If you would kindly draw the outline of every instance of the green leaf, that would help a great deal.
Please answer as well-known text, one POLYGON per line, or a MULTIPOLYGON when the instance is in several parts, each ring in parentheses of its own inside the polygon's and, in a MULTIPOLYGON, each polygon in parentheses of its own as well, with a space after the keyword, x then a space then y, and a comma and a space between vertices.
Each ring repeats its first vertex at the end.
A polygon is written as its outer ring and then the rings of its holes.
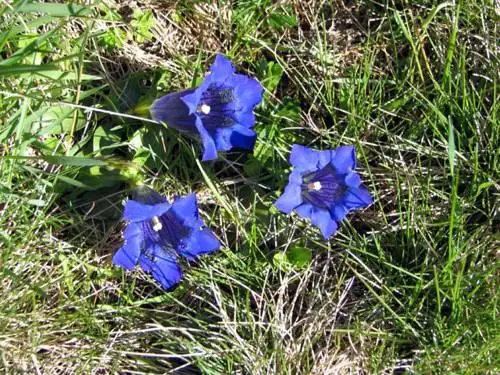
POLYGON ((262 82, 263 86, 270 92, 274 92, 276 89, 281 79, 283 73, 283 69, 280 65, 276 63, 271 61, 267 65, 265 76, 265 78, 262 82))
POLYGON ((71 187, 75 187, 81 189, 89 189, 89 191, 92 187, 81 182, 73 178, 65 176, 61 174, 60 174, 56 177, 58 181, 58 182, 55 186, 55 191, 58 192, 62 192, 67 190, 71 187))
POLYGON ((308 249, 300 246, 296 246, 287 250, 286 252, 279 252, 273 255, 273 261, 274 265, 283 271, 287 272, 293 269, 302 269, 307 268, 311 261, 312 257, 312 252, 308 249))
POLYGON ((12 66, 10 67, 19 66, 23 66, 19 62, 25 57, 37 52, 43 44, 47 41, 52 37, 57 37, 57 33, 60 29, 64 23, 62 23, 45 33, 39 36, 25 47, 17 50, 16 52, 9 57, 3 60, 0 60, 0 66, 12 66))
POLYGON ((301 109, 297 101, 293 100, 286 99, 284 103, 279 106, 278 107, 274 115, 276 116, 292 122, 299 122, 301 109))
POLYGON ((298 268, 306 268, 310 263, 312 258, 312 254, 311 250, 303 247, 296 246, 287 250, 286 255, 289 262, 298 268))
POLYGON ((51 134, 61 134, 68 133, 72 130, 78 130, 84 127, 85 123, 85 117, 83 113, 80 109, 76 109, 66 106, 53 106, 47 108, 38 121, 33 122, 31 129, 31 133, 35 133, 39 136, 51 134))
POLYGON ((258 177, 262 169, 262 166, 259 160, 258 160, 252 156, 250 156, 248 160, 245 163, 243 167, 244 170, 246 175, 250 177, 258 177))
POLYGON ((133 20, 131 21, 131 25, 134 31, 134 38, 138 43, 142 43, 153 39, 153 34, 150 30, 155 27, 156 21, 151 10, 142 11, 141 9, 135 9, 133 15, 133 20))
POLYGON ((102 78, 98 76, 94 75, 86 74, 80 74, 77 72, 70 71, 54 70, 49 70, 45 71, 37 72, 37 74, 46 78, 53 79, 54 81, 67 80, 77 80, 84 81, 101 80, 102 78))
POLYGON ((37 74, 42 76, 48 78, 55 80, 75 80, 79 79, 82 81, 95 80, 99 80, 103 78, 93 75, 83 74, 79 75, 78 73, 70 71, 65 71, 59 70, 57 66, 49 64, 42 65, 17 64, 12 66, 8 65, 0 66, 0 77, 5 76, 29 74, 37 74))
POLYGON ((75 17, 88 16, 92 13, 92 9, 87 7, 70 3, 70 4, 47 3, 29 2, 24 2, 19 6, 7 12, 18 13, 44 13, 54 17, 66 17, 71 16, 75 17))
POLYGON ((106 156, 113 154, 113 148, 119 147, 121 140, 118 134, 114 133, 109 127, 100 126, 94 131, 93 138, 93 147, 94 155, 106 156))
POLYGON ((448 122, 449 122, 448 137, 448 155, 450 166, 450 172, 452 176, 454 175, 455 157, 456 150, 455 146, 454 133, 454 127, 450 118, 448 122))
POLYGON ((57 155, 47 155, 43 157, 47 162, 53 164, 71 166, 83 167, 90 166, 108 166, 107 162, 103 160, 95 159, 80 157, 67 156, 57 155))
POLYGON ((127 33, 123 30, 119 28, 115 27, 107 30, 99 39, 99 44, 108 48, 108 49, 121 48, 127 40, 127 33))
POLYGON ((292 267, 292 266, 288 260, 287 255, 283 252, 278 252, 274 254, 273 259, 273 263, 276 267, 285 272, 291 271, 292 267))
POLYGON ((7 31, 0 33, 0 50, 2 50, 4 44, 18 34, 26 32, 26 29, 35 29, 42 25, 47 24, 53 20, 53 18, 49 16, 45 16, 43 17, 39 17, 33 21, 27 22, 27 20, 22 20, 24 21, 22 25, 11 26, 7 28, 7 31))
POLYGON ((0 76, 5 76, 21 74, 28 73, 38 73, 48 71, 52 71, 57 70, 57 66, 47 64, 47 65, 26 65, 18 64, 20 65, 8 66, 0 66, 0 76))
POLYGON ((41 207, 45 207, 47 204, 48 203, 44 200, 40 199, 30 199, 26 200, 26 203, 34 206, 41 207))
POLYGON ((269 24, 274 28, 279 30, 280 29, 295 27, 298 23, 297 18, 295 15, 286 14, 294 10, 290 7, 286 7, 288 8, 283 8, 278 11, 271 13, 268 19, 269 24))
POLYGON ((151 152, 149 149, 143 148, 142 147, 138 149, 133 157, 132 162, 137 165, 142 166, 146 165, 147 162, 151 156, 151 152))

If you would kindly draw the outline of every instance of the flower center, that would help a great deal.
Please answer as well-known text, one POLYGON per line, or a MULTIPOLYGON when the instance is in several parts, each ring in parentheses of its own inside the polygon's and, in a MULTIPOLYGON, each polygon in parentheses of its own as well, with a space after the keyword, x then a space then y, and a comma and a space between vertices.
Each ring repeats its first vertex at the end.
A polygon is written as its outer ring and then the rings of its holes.
POLYGON ((318 207, 330 208, 339 197, 345 192, 346 188, 342 181, 343 181, 342 176, 338 175, 335 170, 331 165, 327 165, 327 166, 317 171, 309 173, 303 176, 302 193, 303 197, 312 204, 318 207))
POLYGON ((158 217, 157 216, 153 216, 151 220, 151 224, 153 229, 155 232, 159 232, 163 227, 163 226, 158 217))
POLYGON ((310 191, 320 191, 322 187, 322 186, 320 181, 315 181, 315 182, 307 184, 307 189, 310 191))
POLYGON ((235 96, 234 91, 232 88, 217 84, 211 84, 201 96, 200 103, 203 103, 196 109, 202 118, 204 126, 208 129, 211 130, 221 127, 228 127, 234 125, 235 121, 235 96))
POLYGON ((211 108, 210 106, 206 104, 203 104, 198 107, 198 112, 200 112, 206 115, 210 114, 211 108))

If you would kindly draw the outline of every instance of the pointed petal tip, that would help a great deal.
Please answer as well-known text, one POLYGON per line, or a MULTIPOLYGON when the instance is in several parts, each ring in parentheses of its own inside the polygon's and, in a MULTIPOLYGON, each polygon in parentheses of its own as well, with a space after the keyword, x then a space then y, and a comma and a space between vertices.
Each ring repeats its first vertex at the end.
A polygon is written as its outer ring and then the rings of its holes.
POLYGON ((312 223, 320 229, 321 233, 325 240, 328 240, 337 230, 338 226, 336 222, 332 217, 329 211, 321 209, 314 208, 312 213, 311 218, 312 223))
POLYGON ((314 149, 298 144, 294 144, 291 151, 290 155, 289 160, 292 165, 299 170, 306 171, 314 171, 320 169, 324 167, 331 162, 331 157, 332 153, 331 150, 318 150, 314 149))
POLYGON ((347 186, 354 188, 356 188, 360 186, 362 181, 361 182, 361 178, 358 173, 351 171, 345 176, 344 181, 347 186))
POLYGON ((130 199, 125 203, 123 218, 131 222, 138 222, 148 220, 155 216, 161 216, 171 208, 171 204, 167 202, 149 205, 150 204, 144 204, 130 199))
POLYGON ((206 227, 200 227, 193 230, 188 238, 184 242, 184 246, 179 248, 178 251, 179 253, 190 261, 194 260, 200 256, 212 253, 220 249, 221 248, 221 244, 215 235, 212 230, 206 227))
POLYGON ((310 219, 312 214, 313 207, 311 203, 306 202, 295 208, 295 212, 300 216, 305 219, 310 219))
POLYGON ((229 82, 231 86, 234 87, 238 104, 238 110, 242 112, 252 111, 262 100, 264 91, 263 87, 258 80, 252 77, 242 74, 233 74, 229 82))
POLYGON ((186 226, 191 226, 195 225, 199 220, 199 215, 198 210, 197 199, 196 194, 192 193, 182 197, 179 197, 173 202, 172 207, 172 211, 179 222, 186 226))
POLYGON ((334 166, 336 171, 341 174, 348 173, 356 168, 356 154, 354 145, 346 145, 344 146, 340 146, 334 150, 333 156, 331 161, 333 166, 334 166))
POLYGON ((348 190, 343 199, 343 204, 350 210, 367 207, 373 204, 373 199, 369 191, 364 187, 361 186, 357 188, 352 188, 348 190))
POLYGON ((208 161, 212 160, 217 159, 217 149, 214 140, 210 134, 205 128, 201 119, 197 115, 195 124, 201 139, 204 149, 202 159, 202 161, 208 161))
POLYGON ((112 264, 123 268, 127 270, 132 270, 135 266, 137 262, 137 259, 133 259, 135 258, 133 254, 130 254, 125 247, 121 247, 123 248, 118 249, 114 255, 113 256, 112 260, 112 264))
POLYGON ((279 210, 286 214, 290 214, 294 209, 303 203, 303 199, 302 198, 300 185, 292 183, 290 183, 286 186, 282 195, 274 202, 274 206, 279 210))
POLYGON ((219 80, 223 80, 234 73, 235 69, 232 63, 228 58, 223 55, 219 53, 217 54, 213 63, 210 68, 211 75, 211 79, 216 81, 219 80))
POLYGON ((196 91, 191 93, 190 93, 183 96, 179 99, 187 106, 189 115, 193 115, 197 110, 198 105, 200 98, 200 94, 196 91))

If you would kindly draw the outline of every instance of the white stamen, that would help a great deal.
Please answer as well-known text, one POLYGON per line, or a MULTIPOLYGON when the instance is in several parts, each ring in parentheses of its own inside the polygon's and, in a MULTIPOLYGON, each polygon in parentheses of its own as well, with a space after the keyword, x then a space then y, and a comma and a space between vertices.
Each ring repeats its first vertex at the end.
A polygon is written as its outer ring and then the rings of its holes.
POLYGON ((157 232, 161 230, 162 228, 162 224, 157 216, 153 216, 153 219, 152 217, 151 221, 153 225, 153 227, 152 225, 154 231, 157 232))
POLYGON ((208 115, 210 113, 211 109, 212 108, 208 105, 204 104, 202 104, 199 108, 198 110, 206 115, 208 115))
POLYGON ((308 185, 309 190, 312 190, 317 191, 321 190, 322 186, 319 180, 309 184, 308 185))

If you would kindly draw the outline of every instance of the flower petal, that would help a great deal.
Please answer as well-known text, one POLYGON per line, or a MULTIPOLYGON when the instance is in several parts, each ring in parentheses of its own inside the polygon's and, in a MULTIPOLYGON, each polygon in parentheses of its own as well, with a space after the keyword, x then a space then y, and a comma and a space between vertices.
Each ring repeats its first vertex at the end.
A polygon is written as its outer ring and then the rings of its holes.
MULTIPOLYGON (((152 258, 141 256, 139 260, 140 264, 144 271, 150 273, 153 277, 163 288, 168 289, 170 288, 179 282, 182 276, 182 270, 177 263, 174 257, 163 252, 163 256, 156 256, 152 258)), ((159 249, 155 249, 153 253, 158 253, 159 249)))
POLYGON ((181 245, 178 249, 179 254, 185 257, 191 261, 197 257, 203 254, 211 253, 215 251, 221 247, 221 244, 210 229, 205 227, 199 227, 194 229, 189 236, 181 241, 181 245))
POLYGON ((285 213, 288 214, 298 206, 303 203, 301 191, 301 186, 293 183, 289 183, 286 187, 283 193, 274 204, 276 208, 285 213))
POLYGON ((230 139, 233 146, 242 149, 249 150, 253 150, 256 140, 257 136, 255 132, 251 131, 245 132, 242 131, 243 127, 237 126, 232 128, 238 128, 232 134, 230 139))
POLYGON ((245 75, 241 74, 236 74, 231 77, 230 85, 234 87, 235 93, 235 97, 237 101, 237 110, 244 112, 252 111, 256 105, 260 103, 262 99, 264 89, 260 83, 255 78, 251 78, 245 75))
POLYGON ((374 202, 369 192, 366 188, 362 187, 352 188, 348 190, 342 200, 347 209, 351 210, 352 209, 365 207, 370 205, 374 202))
POLYGON ((319 228, 324 238, 327 239, 332 236, 332 235, 337 229, 337 224, 331 216, 329 211, 324 209, 313 208, 311 219, 312 223, 319 228))
POLYGON ((135 187, 131 193, 132 198, 131 199, 140 203, 150 205, 154 205, 160 203, 168 203, 168 200, 160 194, 158 193, 148 186, 143 184, 144 185, 139 185, 135 187))
POLYGON ((228 151, 234 148, 239 148, 243 149, 252 150, 254 146, 256 139, 256 133, 252 130, 244 127, 240 125, 235 125, 229 128, 219 128, 215 130, 213 137, 218 151, 228 151))
POLYGON ((196 196, 193 192, 184 197, 180 197, 174 200, 172 204, 171 212, 175 214, 176 219, 183 225, 191 227, 192 226, 199 221, 198 209, 196 196))
POLYGON ((236 125, 231 128, 233 131, 230 137, 230 141, 234 148, 236 147, 248 150, 252 150, 255 144, 256 138, 256 133, 252 130, 244 127, 240 125, 236 125))
POLYGON ((352 188, 358 188, 361 183, 361 179, 359 175, 355 172, 350 171, 346 176, 345 175, 344 181, 346 185, 352 188))
POLYGON ((219 84, 224 83, 231 78, 235 70, 230 60, 222 55, 218 54, 215 59, 215 60, 210 69, 210 73, 206 75, 204 81, 195 90, 180 98, 186 104, 189 109, 189 113, 192 114, 196 113, 199 104, 203 94, 212 84, 219 84))
POLYGON ((231 75, 235 72, 235 68, 230 60, 221 54, 217 54, 214 62, 210 68, 212 79, 214 81, 223 81, 227 79, 231 75))
POLYGON ((241 125, 246 128, 250 128, 254 126, 255 122, 255 116, 253 112, 251 111, 244 112, 240 111, 236 112, 235 111, 234 117, 237 122, 241 125))
POLYGON ((322 168, 330 162, 331 158, 331 151, 327 150, 321 151, 316 150, 297 144, 293 144, 290 156, 290 163, 297 169, 303 171, 314 171, 322 168))
POLYGON ((341 203, 337 203, 333 208, 331 211, 337 223, 340 223, 346 216, 349 210, 341 203))
POLYGON ((197 115, 195 124, 198 131, 199 132, 204 149, 202 160, 204 161, 213 160, 217 158, 217 149, 214 140, 208 132, 204 127, 201 119, 197 115))
POLYGON ((164 122, 176 129, 183 132, 195 132, 195 117, 190 112, 189 108, 182 97, 190 96, 194 91, 193 89, 189 89, 169 94, 156 99, 150 107, 150 112, 153 119, 160 122, 164 122))
POLYGON ((133 269, 136 265, 144 244, 144 237, 141 224, 135 223, 129 223, 124 232, 125 244, 113 255, 112 263, 128 270, 133 269))
POLYGON ((332 164, 335 168, 337 173, 341 174, 348 173, 352 170, 354 170, 356 166, 356 160, 355 149, 353 145, 346 146, 341 146, 334 150, 334 154, 332 158, 332 164))
POLYGON ((169 210, 171 206, 169 202, 151 205, 143 204, 131 199, 126 202, 124 209, 124 213, 123 218, 131 222, 138 222, 142 221, 149 220, 155 216, 160 216, 169 210))
POLYGON ((188 114, 192 115, 196 113, 201 97, 203 91, 198 88, 195 91, 180 98, 181 100, 185 105, 188 109, 188 114))
POLYGON ((306 219, 308 219, 311 217, 313 208, 313 205, 307 202, 304 203, 294 209, 294 211, 302 217, 306 219))
POLYGON ((195 89, 185 90, 189 92, 185 95, 179 99, 188 107, 188 114, 194 114, 197 112, 200 101, 203 95, 213 82, 213 78, 211 74, 210 74, 205 77, 203 82, 195 89))
POLYGON ((303 182, 303 177, 301 172, 295 169, 293 169, 291 173, 289 175, 289 183, 293 183, 301 185, 303 182))
POLYGON ((217 128, 213 133, 213 137, 216 147, 217 151, 228 151, 232 149, 233 147, 231 140, 231 136, 233 132, 232 126, 231 128, 217 128))

